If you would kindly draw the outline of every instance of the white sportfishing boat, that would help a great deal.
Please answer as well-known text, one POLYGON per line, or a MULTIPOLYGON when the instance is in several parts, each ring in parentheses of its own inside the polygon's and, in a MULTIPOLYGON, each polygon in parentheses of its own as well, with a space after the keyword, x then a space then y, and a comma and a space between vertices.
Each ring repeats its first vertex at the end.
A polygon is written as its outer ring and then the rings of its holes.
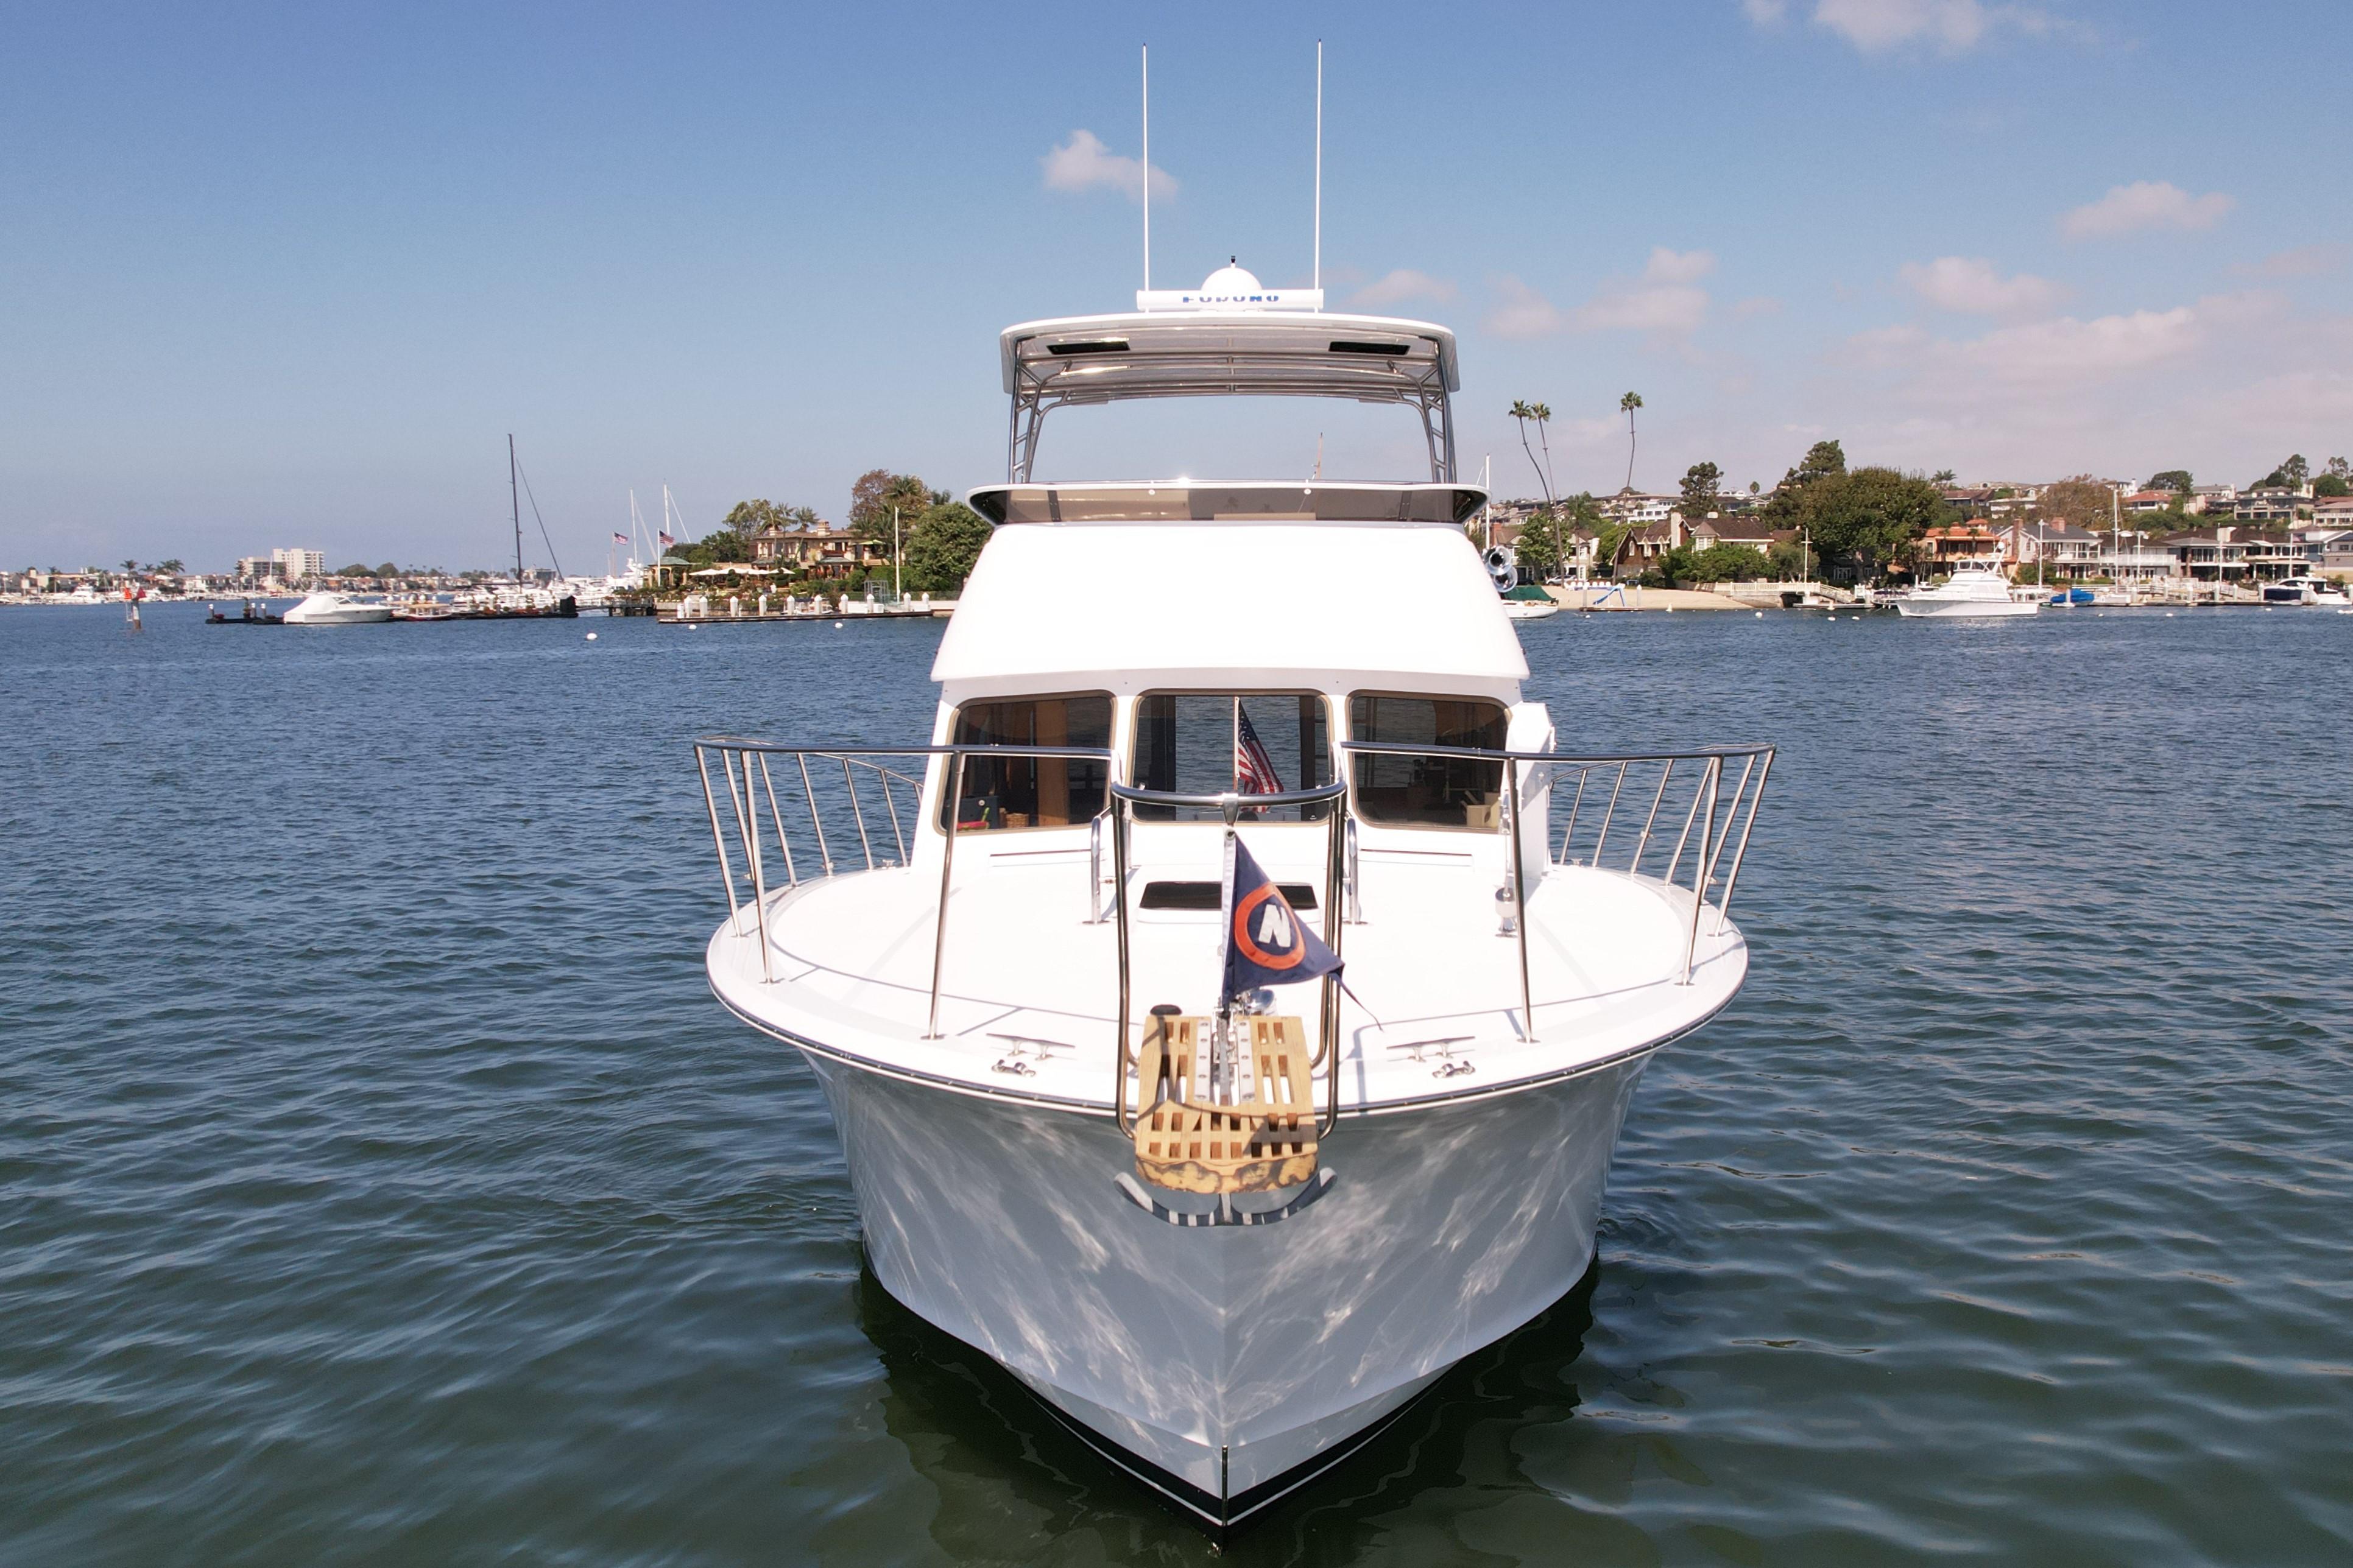
POLYGON ((930 743, 874 750, 712 737, 696 751, 732 911, 706 948, 711 989, 736 1017, 807 1057, 839 1128, 873 1274, 906 1307, 1003 1364, 1096 1450, 1215 1529, 1232 1524, 1345 1457, 1461 1359, 1542 1313, 1588 1273, 1614 1142, 1646 1065, 1733 1000, 1749 956, 1726 911, 1773 760, 1769 746, 1634 754, 1564 748, 1464 523, 1486 497, 1454 477, 1455 336, 1429 322, 1323 312, 1319 292, 1270 289, 1231 267, 1194 290, 1140 294, 1136 311, 1021 323, 999 338, 1011 408, 1009 479, 969 493, 994 528, 935 657, 940 700, 930 743), (1065 406, 1212 395, 1294 395, 1404 407, 1421 421, 1428 481, 1042 481, 1032 477, 1045 416, 1065 406), (1297 987, 1236 983, 1317 971, 1318 938, 1346 967, 1297 987))
POLYGON ((290 626, 335 626, 387 622, 393 619, 393 609, 388 604, 365 602, 337 591, 314 591, 284 613, 283 624, 290 626))
POLYGON ((1926 618, 1983 618, 2034 615, 2042 606, 2035 598, 2013 596, 2008 580, 1997 570, 1967 568, 1955 571, 1945 584, 1917 589, 1894 596, 1894 603, 1901 616, 1926 618))

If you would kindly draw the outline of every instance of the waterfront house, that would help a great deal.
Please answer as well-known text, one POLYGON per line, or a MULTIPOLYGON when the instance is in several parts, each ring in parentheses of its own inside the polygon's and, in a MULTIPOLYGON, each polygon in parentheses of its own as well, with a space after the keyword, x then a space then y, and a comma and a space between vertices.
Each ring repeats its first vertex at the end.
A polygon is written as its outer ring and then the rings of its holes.
POLYGON ((2258 580, 2275 580, 2303 574, 2310 564, 2304 543, 2289 527, 2269 530, 2245 530, 2239 536, 2244 549, 2243 560, 2249 574, 2258 580))
POLYGON ((2104 542, 2098 535, 2063 521, 2040 522, 2023 520, 2005 524, 1999 531, 2002 558, 2015 568, 2015 575, 2021 581, 2034 580, 2038 564, 2043 582, 2057 584, 2073 582, 2100 574, 2104 542))
POLYGON ((1999 570, 2006 563, 2003 538, 1989 518, 1978 517, 1958 524, 1928 528, 1913 544, 1914 573, 1923 579, 1964 569, 1999 570))
POLYGON ((1599 501, 1599 508, 1604 516, 1615 521, 1632 522, 1645 528, 1679 518, 1680 496, 1647 494, 1627 488, 1599 501))
POLYGON ((2309 568, 2315 574, 2344 580, 2353 578, 2353 505, 2348 505, 2332 521, 2321 522, 2316 512, 2315 523, 2294 530, 2309 568))
POLYGON ((2205 582, 2242 580, 2246 573, 2246 544, 2235 537, 2239 530, 2232 524, 2218 524, 2208 528, 2186 531, 2160 537, 2155 544, 2175 557, 2179 574, 2205 582))
POLYGON ((1757 552, 1761 561, 1780 536, 1795 537, 1789 531, 1776 531, 1754 515, 1728 516, 1718 513, 1683 524, 1690 547, 1702 551, 1720 544, 1742 546, 1757 552))
POLYGON ((2232 506, 2232 514, 2235 523, 2293 522, 2301 511, 2309 511, 2314 504, 2311 487, 2307 484, 2301 487, 2275 486, 2258 487, 2240 494, 2232 506))
POLYGON ((1653 568, 1669 552, 1681 547, 1685 541, 1680 514, 1671 511, 1665 517, 1625 534, 1611 563, 1613 572, 1620 575, 1634 574, 1653 568))
POLYGON ((888 567, 889 550, 880 541, 863 540, 844 530, 822 523, 816 527, 766 528, 751 536, 754 563, 786 577, 841 579, 862 568, 888 567))

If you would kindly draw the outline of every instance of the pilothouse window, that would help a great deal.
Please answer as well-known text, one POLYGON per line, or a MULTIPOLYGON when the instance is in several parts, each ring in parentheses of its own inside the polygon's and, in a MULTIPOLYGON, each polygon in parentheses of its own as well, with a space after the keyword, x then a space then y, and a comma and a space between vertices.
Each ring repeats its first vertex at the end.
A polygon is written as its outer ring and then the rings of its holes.
MULTIPOLYGON (((1332 780, 1326 700, 1315 693, 1145 693, 1137 703, 1133 773, 1140 787, 1191 795, 1282 793, 1325 784, 1332 780)), ((1138 818, 1165 820, 1207 816, 1215 813, 1139 805, 1138 818)), ((1304 807, 1256 808, 1249 814, 1253 821, 1300 820, 1304 807)))
MULTIPOLYGON (((964 781, 956 813, 957 832, 1071 826, 1099 816, 1106 802, 1106 763, 1096 759, 1064 759, 971 754, 964 761, 964 781)), ((1113 703, 1108 692, 968 702, 958 710, 951 738, 958 745, 1109 748, 1113 703)))
MULTIPOLYGON (((1357 755, 1353 758, 1356 810, 1366 822, 1387 825, 1493 828, 1499 824, 1502 763, 1459 758, 1401 754, 1357 755)), ((1507 715, 1504 706, 1490 700, 1359 692, 1350 698, 1350 737, 1356 742, 1502 750, 1505 742, 1507 715)))

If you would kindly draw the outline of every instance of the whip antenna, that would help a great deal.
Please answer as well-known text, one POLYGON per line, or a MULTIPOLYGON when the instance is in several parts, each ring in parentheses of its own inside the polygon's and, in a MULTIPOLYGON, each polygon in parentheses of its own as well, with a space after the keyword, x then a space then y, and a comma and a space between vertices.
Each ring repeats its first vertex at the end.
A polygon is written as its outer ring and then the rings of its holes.
POLYGON ((1142 78, 1142 156, 1144 268, 1144 289, 1150 291, 1150 192, 1148 47, 1148 44, 1141 47, 1142 78))
POLYGON ((1313 287, 1320 291, 1320 233, 1323 80, 1323 41, 1319 38, 1316 50, 1315 109, 1314 113, 1313 287))

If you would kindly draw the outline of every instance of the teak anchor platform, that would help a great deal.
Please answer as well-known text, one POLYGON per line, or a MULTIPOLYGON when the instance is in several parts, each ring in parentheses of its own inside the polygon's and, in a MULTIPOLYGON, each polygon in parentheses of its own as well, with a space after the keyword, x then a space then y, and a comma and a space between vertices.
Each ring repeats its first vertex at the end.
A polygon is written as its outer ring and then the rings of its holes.
POLYGON ((1163 1189, 1214 1195, 1268 1192, 1298 1186, 1317 1174, 1318 1142, 1309 1058, 1302 1019, 1292 1016, 1251 1016, 1234 1019, 1235 1027, 1245 1030, 1253 1098, 1220 1104, 1198 1097, 1198 1073, 1215 1025, 1209 1017, 1178 1016, 1155 1010, 1148 1022, 1138 1064, 1140 1109, 1133 1126, 1135 1170, 1144 1182, 1163 1189))

